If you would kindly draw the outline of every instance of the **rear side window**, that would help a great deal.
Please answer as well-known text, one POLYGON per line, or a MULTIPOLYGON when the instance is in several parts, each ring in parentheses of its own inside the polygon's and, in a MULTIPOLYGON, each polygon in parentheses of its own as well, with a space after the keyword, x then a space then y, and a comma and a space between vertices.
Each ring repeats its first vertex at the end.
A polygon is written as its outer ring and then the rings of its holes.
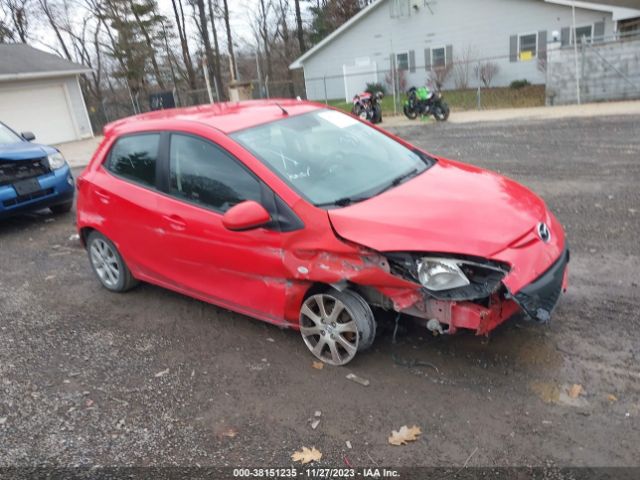
POLYGON ((207 141, 184 135, 174 134, 171 139, 170 154, 170 193, 174 196, 224 212, 233 206, 245 200, 261 201, 261 186, 259 181, 226 152, 207 141))
POLYGON ((155 186, 156 182, 156 167, 160 137, 160 134, 141 134, 123 137, 117 140, 111 151, 107 165, 107 169, 120 176, 141 184, 149 186, 155 186))

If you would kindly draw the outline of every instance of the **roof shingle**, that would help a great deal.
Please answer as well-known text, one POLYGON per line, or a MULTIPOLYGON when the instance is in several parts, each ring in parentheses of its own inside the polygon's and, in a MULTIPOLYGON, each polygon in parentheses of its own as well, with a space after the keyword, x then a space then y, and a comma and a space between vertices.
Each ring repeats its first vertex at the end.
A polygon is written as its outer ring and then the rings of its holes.
POLYGON ((27 74, 45 74, 49 72, 56 75, 66 72, 91 71, 87 67, 64 59, 60 57, 34 48, 25 44, 19 43, 13 44, 0 44, 0 76, 5 76, 27 74))

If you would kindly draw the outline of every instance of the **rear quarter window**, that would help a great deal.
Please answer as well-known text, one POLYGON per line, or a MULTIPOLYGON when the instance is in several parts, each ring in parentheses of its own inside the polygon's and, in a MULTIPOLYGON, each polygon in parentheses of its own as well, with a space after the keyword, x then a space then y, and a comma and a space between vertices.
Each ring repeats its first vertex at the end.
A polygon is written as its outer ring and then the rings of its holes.
POLYGON ((110 151, 106 166, 108 170, 117 175, 143 185, 154 187, 156 183, 156 168, 160 139, 160 133, 149 134, 129 135, 118 139, 110 151))

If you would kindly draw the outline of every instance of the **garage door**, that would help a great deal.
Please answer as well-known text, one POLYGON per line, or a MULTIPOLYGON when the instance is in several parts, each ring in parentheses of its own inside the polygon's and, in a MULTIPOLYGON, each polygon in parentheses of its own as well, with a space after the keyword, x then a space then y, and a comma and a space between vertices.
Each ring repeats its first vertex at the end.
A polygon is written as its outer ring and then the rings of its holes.
POLYGON ((36 135, 36 141, 45 144, 58 143, 75 140, 77 137, 63 85, 57 84, 5 89, 0 83, 0 120, 18 132, 31 131, 36 135))

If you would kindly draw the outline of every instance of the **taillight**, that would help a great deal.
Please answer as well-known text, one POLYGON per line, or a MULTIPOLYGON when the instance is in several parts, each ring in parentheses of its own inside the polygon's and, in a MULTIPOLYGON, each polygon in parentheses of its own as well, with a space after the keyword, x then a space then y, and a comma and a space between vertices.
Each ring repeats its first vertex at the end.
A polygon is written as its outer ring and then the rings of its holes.
POLYGON ((86 182, 86 181, 82 176, 78 176, 76 180, 76 187, 79 191, 82 187, 86 182))

